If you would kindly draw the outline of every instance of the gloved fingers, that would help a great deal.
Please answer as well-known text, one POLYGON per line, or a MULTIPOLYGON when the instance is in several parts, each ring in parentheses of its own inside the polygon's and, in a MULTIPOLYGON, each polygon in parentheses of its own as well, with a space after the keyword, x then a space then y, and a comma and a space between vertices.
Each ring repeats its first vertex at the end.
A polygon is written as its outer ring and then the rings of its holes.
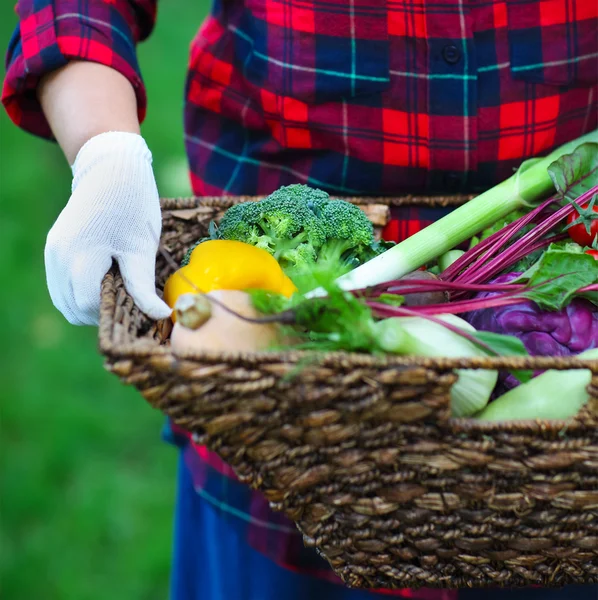
POLYGON ((125 254, 117 258, 125 287, 139 309, 151 318, 156 320, 166 318, 170 316, 172 312, 169 306, 157 296, 155 286, 155 255, 142 256, 131 254, 125 254))
POLYGON ((71 259, 70 268, 67 274, 73 293, 73 311, 76 317, 85 325, 99 325, 99 312, 101 285, 102 281, 112 264, 112 257, 110 251, 106 248, 97 248, 92 251, 76 253, 71 259))
POLYGON ((85 325, 76 311, 72 281, 70 277, 70 256, 68 252, 64 252, 60 245, 56 243, 51 229, 48 235, 44 251, 44 258, 47 288, 53 305, 59 310, 70 324, 77 325, 85 325))

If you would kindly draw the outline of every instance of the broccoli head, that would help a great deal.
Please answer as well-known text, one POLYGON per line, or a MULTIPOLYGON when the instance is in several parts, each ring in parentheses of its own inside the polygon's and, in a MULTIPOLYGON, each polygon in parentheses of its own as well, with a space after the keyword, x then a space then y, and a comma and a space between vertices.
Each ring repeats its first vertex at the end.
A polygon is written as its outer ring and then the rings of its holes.
POLYGON ((326 241, 320 249, 318 255, 318 262, 324 262, 332 264, 336 262, 349 269, 362 263, 366 254, 371 254, 375 241, 373 225, 363 211, 357 206, 343 200, 331 200, 322 208, 321 217, 327 236, 326 241))
POLYGON ((319 269, 328 272, 336 271, 339 275, 381 253, 385 248, 375 240, 373 226, 365 214, 359 207, 342 200, 334 200, 325 192, 300 183, 282 187, 260 201, 235 204, 226 211, 220 222, 218 229, 211 227, 211 237, 241 241, 264 249, 274 256, 285 270, 291 270, 296 273, 303 269, 313 269, 317 263, 319 269))
POLYGON ((261 201, 237 204, 227 210, 219 225, 219 234, 221 238, 242 241, 262 248, 274 255, 284 267, 287 262, 294 265, 313 262, 318 248, 323 244, 326 238, 321 222, 309 206, 310 200, 322 198, 325 193, 300 184, 280 188, 261 201))

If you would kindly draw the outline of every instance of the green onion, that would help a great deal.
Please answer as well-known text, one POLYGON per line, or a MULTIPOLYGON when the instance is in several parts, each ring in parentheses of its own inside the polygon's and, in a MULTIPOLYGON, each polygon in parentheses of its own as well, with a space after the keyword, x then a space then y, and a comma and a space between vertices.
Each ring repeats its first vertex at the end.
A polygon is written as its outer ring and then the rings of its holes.
MULTIPOLYGON (((415 270, 461 244, 517 209, 532 206, 555 189, 547 168, 560 156, 571 153, 580 145, 587 142, 598 142, 598 129, 555 149, 545 157, 532 159, 524 162, 516 173, 506 180, 478 196, 400 243, 336 280, 341 288, 348 290, 373 286, 393 279, 397 279, 415 270)), ((307 297, 320 296, 326 293, 319 288, 310 292, 307 297)))

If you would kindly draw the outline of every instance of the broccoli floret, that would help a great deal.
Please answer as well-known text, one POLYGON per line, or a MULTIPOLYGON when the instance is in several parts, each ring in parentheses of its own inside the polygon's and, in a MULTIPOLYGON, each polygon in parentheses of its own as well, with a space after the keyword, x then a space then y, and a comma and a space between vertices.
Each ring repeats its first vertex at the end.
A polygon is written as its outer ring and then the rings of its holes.
POLYGON ((256 243, 261 233, 256 226, 256 218, 257 212, 255 207, 257 203, 249 202, 232 205, 225 213, 220 221, 218 229, 220 237, 224 239, 242 241, 248 243, 256 243))
POLYGON ((325 191, 302 184, 294 184, 282 187, 272 193, 268 198, 277 199, 284 198, 293 200, 301 203, 306 202, 311 211, 318 216, 320 208, 330 200, 329 194, 325 191))
POLYGON ((315 263, 317 258, 316 250, 313 245, 307 243, 303 243, 296 246, 296 247, 282 252, 280 259, 286 264, 295 268, 302 268, 309 267, 315 263))
POLYGON ((358 207, 348 202, 340 200, 331 200, 323 208, 321 217, 327 236, 327 240, 320 249, 318 255, 318 261, 326 262, 332 264, 336 262, 348 268, 356 266, 361 263, 372 247, 375 242, 373 225, 362 210, 358 207))
POLYGON ((261 201, 236 204, 227 210, 220 222, 217 232, 219 239, 238 240, 267 250, 278 260, 283 268, 296 274, 300 271, 312 269, 316 263, 323 273, 337 272, 339 275, 377 255, 384 250, 375 240, 373 226, 365 214, 359 207, 343 200, 332 200, 326 192, 301 184, 295 184, 280 188, 261 201))
POLYGON ((294 264, 308 260, 314 261, 317 249, 324 243, 326 236, 320 221, 309 207, 308 202, 313 198, 320 199, 324 193, 304 185, 297 184, 280 188, 261 201, 238 204, 228 209, 220 222, 219 231, 221 238, 242 241, 265 249, 277 258, 284 267, 287 262, 294 264))

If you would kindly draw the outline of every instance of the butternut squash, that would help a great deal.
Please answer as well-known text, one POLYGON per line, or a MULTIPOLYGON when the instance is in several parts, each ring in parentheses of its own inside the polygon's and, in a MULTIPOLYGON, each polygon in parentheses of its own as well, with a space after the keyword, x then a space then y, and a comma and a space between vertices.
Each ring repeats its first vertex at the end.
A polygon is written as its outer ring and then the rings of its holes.
POLYGON ((205 352, 253 352, 267 350, 280 341, 278 325, 274 323, 258 324, 248 322, 232 314, 214 302, 209 302, 211 297, 241 315, 250 318, 257 318, 261 315, 254 308, 248 293, 236 290, 216 290, 205 294, 182 294, 175 305, 176 318, 171 335, 171 348, 174 353, 182 355, 205 352))

